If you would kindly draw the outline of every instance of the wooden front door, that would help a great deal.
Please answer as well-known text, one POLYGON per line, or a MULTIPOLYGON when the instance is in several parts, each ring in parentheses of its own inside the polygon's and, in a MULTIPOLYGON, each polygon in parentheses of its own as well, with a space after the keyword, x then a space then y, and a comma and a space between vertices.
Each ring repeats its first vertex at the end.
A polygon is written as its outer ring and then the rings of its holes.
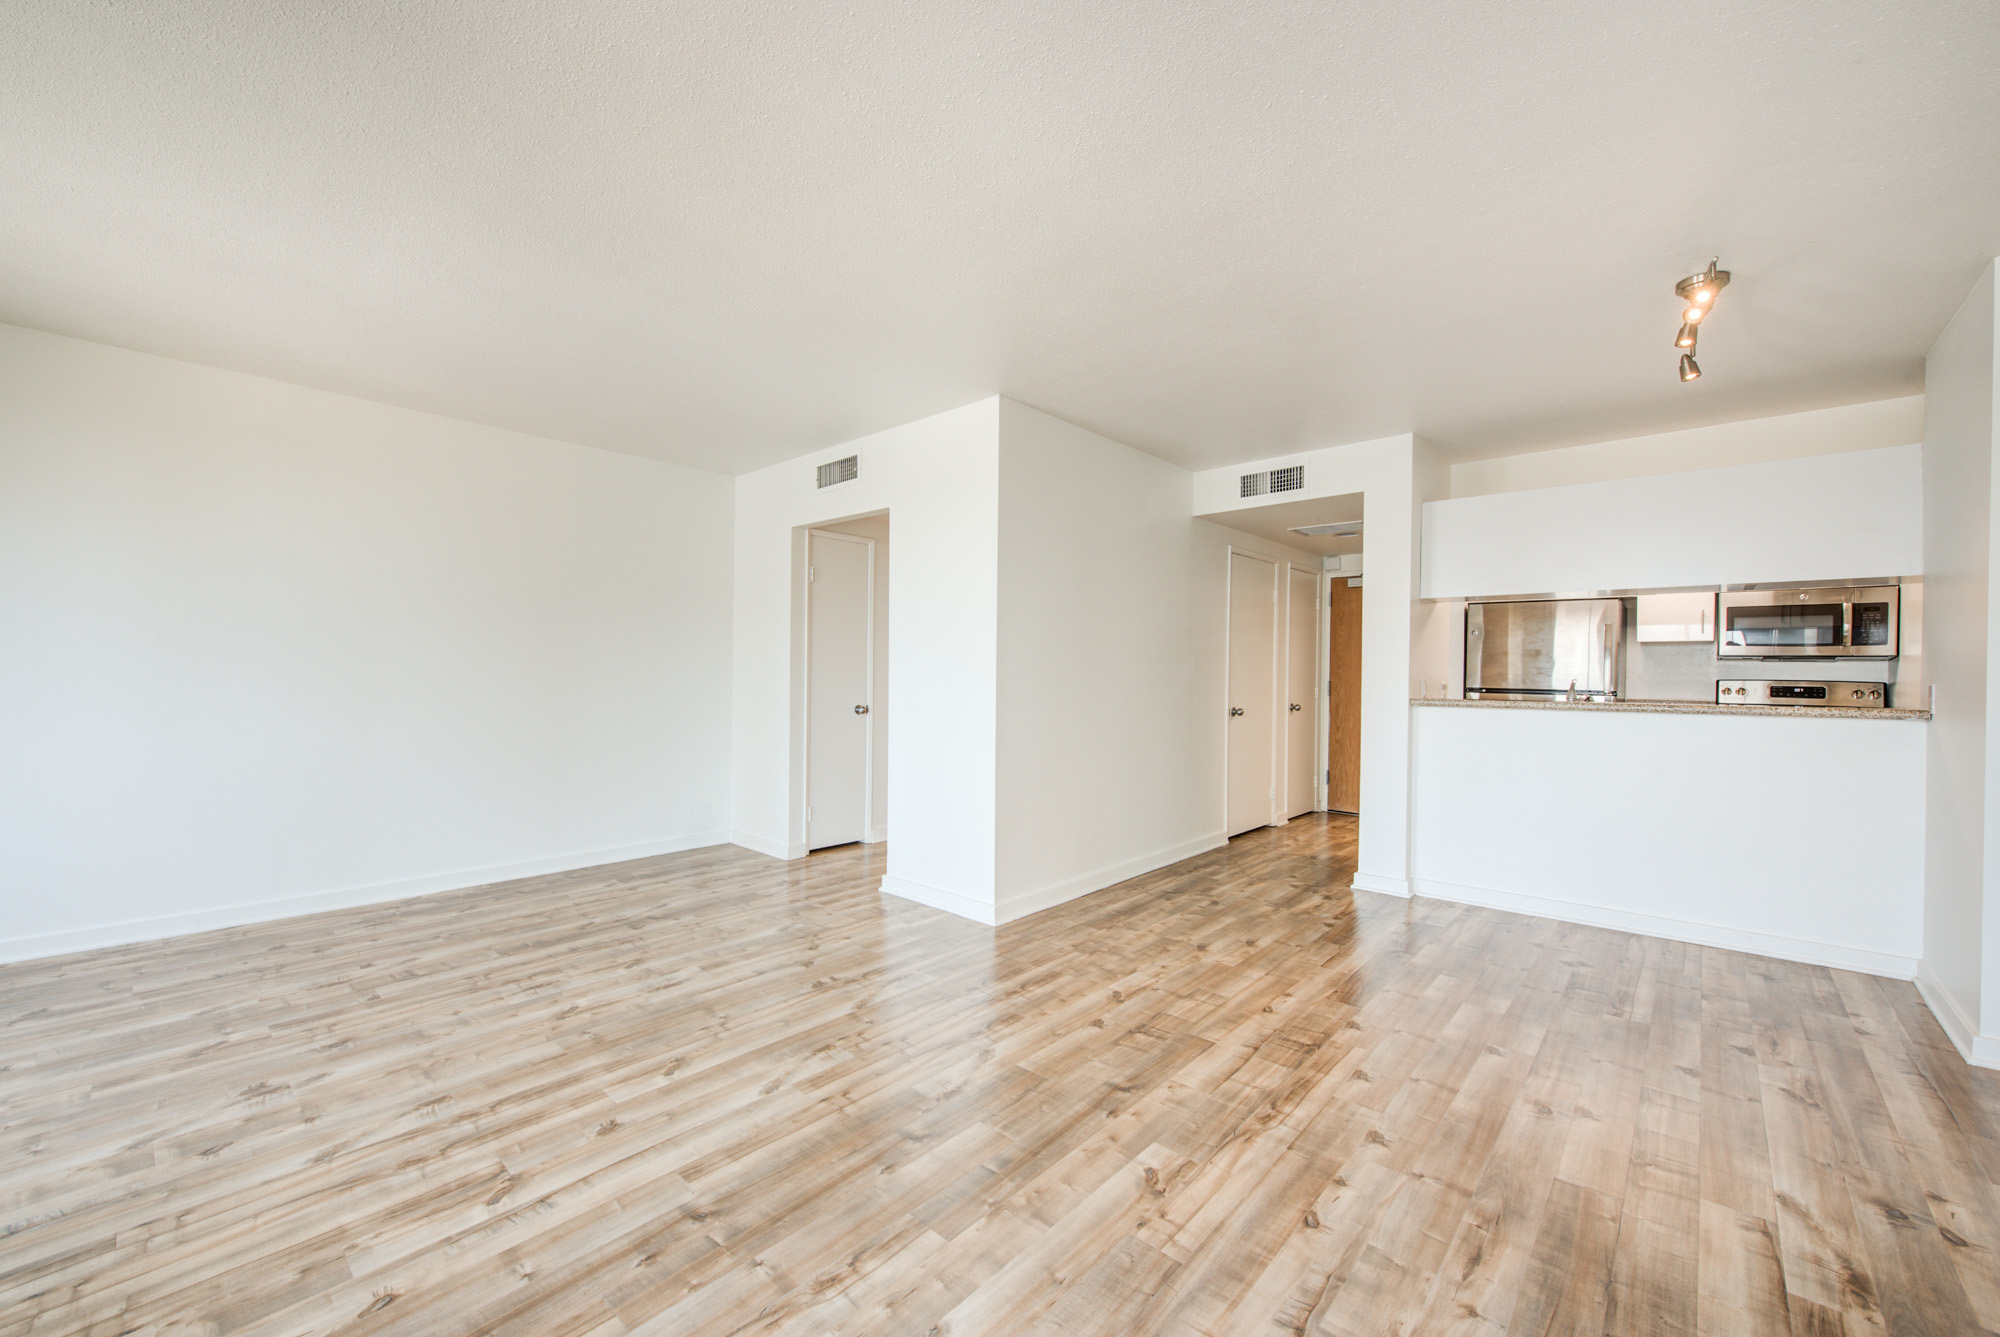
POLYGON ((1329 582, 1329 756, 1328 810, 1358 814, 1360 798, 1360 756, 1362 612, 1363 589, 1359 583, 1349 585, 1349 578, 1334 574, 1329 582))

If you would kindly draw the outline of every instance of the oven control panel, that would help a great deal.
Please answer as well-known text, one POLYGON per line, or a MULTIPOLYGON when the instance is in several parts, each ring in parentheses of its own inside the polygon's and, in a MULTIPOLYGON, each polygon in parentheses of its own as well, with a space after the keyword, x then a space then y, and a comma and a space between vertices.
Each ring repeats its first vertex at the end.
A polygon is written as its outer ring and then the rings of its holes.
POLYGON ((1889 684, 1787 680, 1719 680, 1717 684, 1716 702, 1726 704, 1816 707, 1885 708, 1889 703, 1889 684))

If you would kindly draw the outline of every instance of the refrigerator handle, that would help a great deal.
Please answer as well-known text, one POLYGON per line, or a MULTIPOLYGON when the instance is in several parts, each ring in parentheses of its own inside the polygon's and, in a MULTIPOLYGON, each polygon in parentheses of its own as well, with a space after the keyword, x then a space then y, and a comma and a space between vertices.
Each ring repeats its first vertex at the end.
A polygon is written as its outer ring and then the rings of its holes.
POLYGON ((1604 673, 1603 677, 1604 691, 1607 698, 1616 691, 1616 686, 1613 675, 1613 655, 1612 624, 1608 621, 1602 625, 1603 665, 1604 673))

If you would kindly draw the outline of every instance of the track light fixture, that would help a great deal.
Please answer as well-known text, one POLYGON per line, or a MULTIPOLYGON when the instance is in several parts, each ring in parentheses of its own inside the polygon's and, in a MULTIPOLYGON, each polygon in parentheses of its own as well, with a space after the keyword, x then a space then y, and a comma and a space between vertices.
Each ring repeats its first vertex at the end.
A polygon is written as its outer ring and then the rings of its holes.
POLYGON ((1694 357, 1699 327, 1712 310, 1718 293, 1730 282, 1730 272, 1717 269, 1717 259, 1712 259, 1706 270, 1683 279, 1675 285, 1676 294, 1686 304, 1682 314, 1682 322, 1675 341, 1675 347, 1685 350, 1680 358, 1679 375, 1681 381, 1686 382, 1698 379, 1702 373, 1694 357))

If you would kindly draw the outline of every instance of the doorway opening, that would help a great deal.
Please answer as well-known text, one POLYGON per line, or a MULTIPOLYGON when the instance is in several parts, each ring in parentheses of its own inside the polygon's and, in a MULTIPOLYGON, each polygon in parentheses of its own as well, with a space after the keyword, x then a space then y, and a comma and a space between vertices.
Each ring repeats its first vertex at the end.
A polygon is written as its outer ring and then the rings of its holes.
POLYGON ((1235 531, 1228 546, 1226 637, 1227 693, 1224 793, 1225 833, 1230 837, 1319 810, 1359 813, 1362 497, 1359 493, 1241 509, 1202 518, 1235 531))
POLYGON ((887 839, 887 797, 889 517, 883 513, 809 527, 805 534, 803 584, 802 751, 801 827, 807 852, 861 842, 879 842, 887 839))

